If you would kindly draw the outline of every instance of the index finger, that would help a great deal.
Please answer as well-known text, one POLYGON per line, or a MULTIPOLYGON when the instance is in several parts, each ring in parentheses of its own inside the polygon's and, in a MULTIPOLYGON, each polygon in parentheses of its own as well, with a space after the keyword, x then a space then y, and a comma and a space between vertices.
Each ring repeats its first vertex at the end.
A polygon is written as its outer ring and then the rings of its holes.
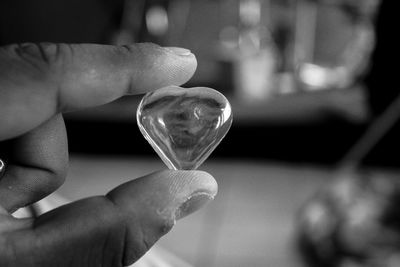
POLYGON ((113 46, 89 44, 29 44, 13 45, 0 48, 0 126, 0 141, 20 135, 34 128, 58 113, 88 107, 105 104, 127 94, 139 94, 169 85, 179 85, 185 83, 193 74, 197 66, 195 56, 188 50, 177 48, 163 48, 153 44, 138 44, 126 46, 113 46))

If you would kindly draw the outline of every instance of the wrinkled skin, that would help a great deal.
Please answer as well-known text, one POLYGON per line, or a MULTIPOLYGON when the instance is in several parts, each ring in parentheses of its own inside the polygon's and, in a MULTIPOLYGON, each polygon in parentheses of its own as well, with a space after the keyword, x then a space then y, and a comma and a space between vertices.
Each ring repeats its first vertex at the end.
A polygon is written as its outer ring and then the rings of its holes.
POLYGON ((141 257, 159 238, 170 230, 176 220, 194 211, 213 198, 217 190, 216 182, 209 174, 198 171, 159 171, 131 181, 112 190, 104 196, 96 196, 68 204, 35 218, 16 219, 11 214, 16 210, 39 200, 53 192, 63 183, 67 173, 68 160, 67 139, 62 113, 74 110, 105 104, 127 94, 139 94, 172 84, 179 85, 187 81, 196 70, 196 59, 192 53, 179 53, 150 44, 139 44, 121 47, 92 45, 43 44, 24 44, 0 47, 0 157, 6 164, 5 170, 0 176, 0 266, 75 266, 123 266, 131 264, 141 257))

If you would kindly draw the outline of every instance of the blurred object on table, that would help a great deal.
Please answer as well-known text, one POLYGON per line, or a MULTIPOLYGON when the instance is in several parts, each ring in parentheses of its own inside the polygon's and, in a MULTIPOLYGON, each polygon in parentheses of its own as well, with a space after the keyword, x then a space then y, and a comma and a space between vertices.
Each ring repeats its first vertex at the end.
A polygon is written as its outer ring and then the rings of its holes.
MULTIPOLYGON (((249 107, 258 103, 260 107, 269 105, 276 97, 292 93, 306 92, 324 89, 332 90, 351 87, 359 81, 369 63, 369 55, 374 46, 373 19, 379 0, 357 1, 327 0, 316 1, 306 0, 229 0, 209 1, 177 0, 121 0, 112 2, 90 0, 85 2, 56 0, 42 3, 47 8, 41 8, 25 0, 16 3, 0 4, 0 44, 16 42, 65 42, 78 43, 83 42, 110 43, 122 45, 137 42, 154 42, 164 46, 180 46, 189 48, 198 56, 198 70, 188 86, 204 85, 218 89, 236 103, 249 107)), ((348 103, 342 103, 343 109, 348 108, 348 103)), ((366 105, 361 102, 357 106, 366 105)))
POLYGON ((303 0, 223 0, 217 1, 143 0, 141 1, 126 1, 120 29, 114 42, 120 44, 136 41, 149 41, 169 46, 182 46, 191 49, 198 57, 199 64, 197 73, 189 84, 203 84, 217 88, 232 97, 249 105, 258 102, 264 103, 274 96, 290 93, 328 89, 349 88, 359 81, 368 66, 371 52, 374 47, 374 36, 373 23, 379 0, 357 1, 325 0, 321 1, 303 0))
POLYGON ((115 32, 114 36, 111 40, 111 43, 119 45, 124 45, 139 42, 151 42, 156 43, 162 46, 167 44, 168 35, 173 31, 175 25, 171 25, 171 14, 168 13, 170 9, 170 1, 160 0, 145 0, 131 1, 125 0, 119 30, 115 32))
MULTIPOLYGON (((122 45, 137 42, 156 42, 162 45, 187 47, 197 55, 198 68, 193 78, 184 87, 205 86, 214 88, 225 94, 232 104, 235 120, 231 134, 225 146, 217 150, 214 155, 271 158, 276 160, 336 162, 364 129, 370 118, 367 91, 360 80, 369 61, 369 54, 374 45, 374 33, 370 27, 379 1, 303 0, 230 0, 208 1, 178 0, 152 0, 84 1, 45 0, 40 7, 26 0, 22 0, 17 3, 0 3, 0 40, 2 44, 31 41, 38 42, 86 42, 109 43, 122 45), (269 148, 262 151, 251 148, 261 145, 269 148), (247 145, 238 145, 242 139, 247 139, 247 145), (326 140, 341 140, 339 145, 326 140)), ((135 136, 134 115, 140 96, 124 98, 105 106, 65 115, 69 133, 71 151, 87 153, 123 153, 146 154, 146 150, 135 145, 135 151, 127 146, 135 136), (100 147, 95 136, 104 141, 104 135, 110 141, 100 147)))
POLYGON ((348 88, 358 82, 360 82, 360 78, 365 75, 365 72, 370 62, 370 56, 374 48, 375 34, 373 24, 379 0, 357 1, 324 0, 322 1, 298 1, 296 8, 297 17, 296 20, 296 29, 294 55, 294 64, 297 68, 296 74, 304 90, 317 90, 334 88, 343 89, 348 88))
MULTIPOLYGON (((234 92, 235 98, 248 104, 256 102, 264 101, 276 93, 277 87, 275 83, 275 75, 278 63, 278 52, 272 39, 270 30, 265 24, 265 18, 268 18, 268 13, 270 9, 264 7, 270 2, 257 0, 241 0, 239 3, 239 15, 237 43, 233 53, 233 76, 234 92)), ((223 36, 221 31, 221 38, 223 36)))
MULTIPOLYGON (((388 91, 392 98, 385 105, 374 111, 375 119, 367 130, 349 151, 339 164, 337 174, 332 183, 319 190, 313 198, 307 202, 299 213, 298 228, 299 248, 306 261, 311 266, 344 267, 391 267, 400 265, 400 214, 398 206, 400 199, 400 186, 398 175, 390 176, 369 172, 362 165, 368 156, 383 139, 388 137, 388 133, 398 132, 396 128, 400 115, 400 98, 398 91, 394 92, 389 88, 380 88, 388 91)), ((375 59, 371 76, 375 79, 381 76, 382 71, 386 73, 385 69, 380 70, 376 69, 385 65, 383 58, 388 59, 387 54, 395 52, 381 49, 388 48, 388 36, 392 35, 385 30, 384 25, 389 26, 390 8, 389 1, 384 1, 381 8, 377 24, 378 44, 374 54, 375 59)), ((381 85, 387 85, 386 79, 381 79, 381 83, 369 88, 372 92, 376 92, 381 85)), ((389 75, 387 79, 392 81, 393 76, 389 75)), ((380 99, 387 99, 384 93, 380 99)), ((386 72, 391 75, 391 69, 386 72)), ((390 156, 388 151, 383 152, 390 156)), ((396 168, 400 167, 397 163, 396 168)))
POLYGON ((372 173, 346 173, 323 190, 319 191, 303 208, 298 219, 299 241, 300 248, 304 257, 310 266, 339 267, 391 267, 400 266, 400 209, 398 203, 400 199, 400 182, 398 178, 372 173))
MULTIPOLYGON (((226 144, 216 150, 215 156, 255 157, 270 158, 277 160, 332 162, 338 161, 363 130, 369 119, 368 99, 361 78, 369 61, 369 55, 374 46, 373 18, 378 1, 369 1, 371 8, 363 8, 366 2, 289 0, 231 0, 209 1, 159 0, 143 1, 126 1, 121 23, 120 38, 114 39, 115 43, 122 44, 137 41, 153 41, 168 46, 180 46, 189 48, 197 55, 198 68, 194 76, 185 86, 206 86, 215 88, 225 94, 232 104, 235 120, 226 144), (253 148, 262 145, 268 149, 258 150, 253 148), (327 140, 340 140, 339 145, 327 140), (243 138, 248 142, 243 145, 243 138)), ((101 147, 103 151, 128 153, 129 148, 124 144, 134 138, 132 120, 139 97, 127 97, 107 106, 68 115, 70 136, 83 138, 82 130, 87 121, 99 124, 111 121, 115 124, 98 128, 113 140, 126 140, 101 147)), ((72 151, 101 153, 95 144, 88 146, 93 139, 87 142, 71 143, 72 151)), ((133 153, 144 154, 146 150, 136 145, 133 153)), ((95 129, 92 124, 86 131, 95 129)))

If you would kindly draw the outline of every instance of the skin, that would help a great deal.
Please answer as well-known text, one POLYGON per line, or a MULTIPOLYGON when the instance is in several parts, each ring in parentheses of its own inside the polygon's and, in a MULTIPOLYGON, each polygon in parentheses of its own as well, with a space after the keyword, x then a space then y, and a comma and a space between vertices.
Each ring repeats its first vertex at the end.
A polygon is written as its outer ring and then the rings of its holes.
POLYGON ((6 162, 6 168, 0 179, 0 266, 75 266, 125 266, 134 263, 163 235, 169 231, 177 220, 197 210, 217 194, 217 185, 213 177, 207 173, 199 171, 160 171, 135 179, 112 190, 104 196, 95 196, 65 205, 35 218, 16 219, 10 214, 17 209, 35 202, 55 191, 64 182, 68 165, 67 137, 62 113, 108 103, 126 94, 139 94, 172 84, 177 85, 185 83, 194 73, 197 63, 193 54, 150 44, 138 44, 120 47, 83 44, 79 45, 57 44, 24 44, 0 47, 0 158, 6 162))

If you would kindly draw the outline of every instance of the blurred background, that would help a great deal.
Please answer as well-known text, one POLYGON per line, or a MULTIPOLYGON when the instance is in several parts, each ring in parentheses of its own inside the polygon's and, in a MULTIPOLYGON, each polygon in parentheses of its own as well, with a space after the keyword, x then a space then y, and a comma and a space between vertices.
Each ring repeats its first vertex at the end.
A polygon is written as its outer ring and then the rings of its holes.
MULTIPOLYGON (((126 44, 137 42, 154 42, 163 46, 178 46, 191 49, 198 59, 197 73, 185 86, 205 86, 217 89, 229 99, 233 107, 234 121, 230 132, 201 168, 215 175, 220 185, 220 195, 206 209, 182 221, 168 236, 161 240, 161 245, 195 266, 400 266, 397 250, 400 240, 393 224, 382 226, 385 213, 398 214, 391 219, 397 222, 399 212, 391 206, 397 194, 395 183, 400 163, 397 153, 397 121, 400 111, 395 70, 388 62, 398 59, 398 41, 393 40, 394 14, 393 1, 377 0, 87 0, 43 0, 39 3, 27 0, 0 2, 0 45, 21 42, 48 42, 126 44), (383 241, 373 236, 366 240, 354 237, 383 230, 387 226, 392 230, 383 241), (354 219, 359 224, 346 223, 354 219)), ((106 192, 112 187, 131 178, 165 167, 137 128, 135 114, 141 96, 129 96, 104 106, 65 115, 71 155, 71 167, 68 180, 59 192, 64 196, 73 199, 106 192)))

